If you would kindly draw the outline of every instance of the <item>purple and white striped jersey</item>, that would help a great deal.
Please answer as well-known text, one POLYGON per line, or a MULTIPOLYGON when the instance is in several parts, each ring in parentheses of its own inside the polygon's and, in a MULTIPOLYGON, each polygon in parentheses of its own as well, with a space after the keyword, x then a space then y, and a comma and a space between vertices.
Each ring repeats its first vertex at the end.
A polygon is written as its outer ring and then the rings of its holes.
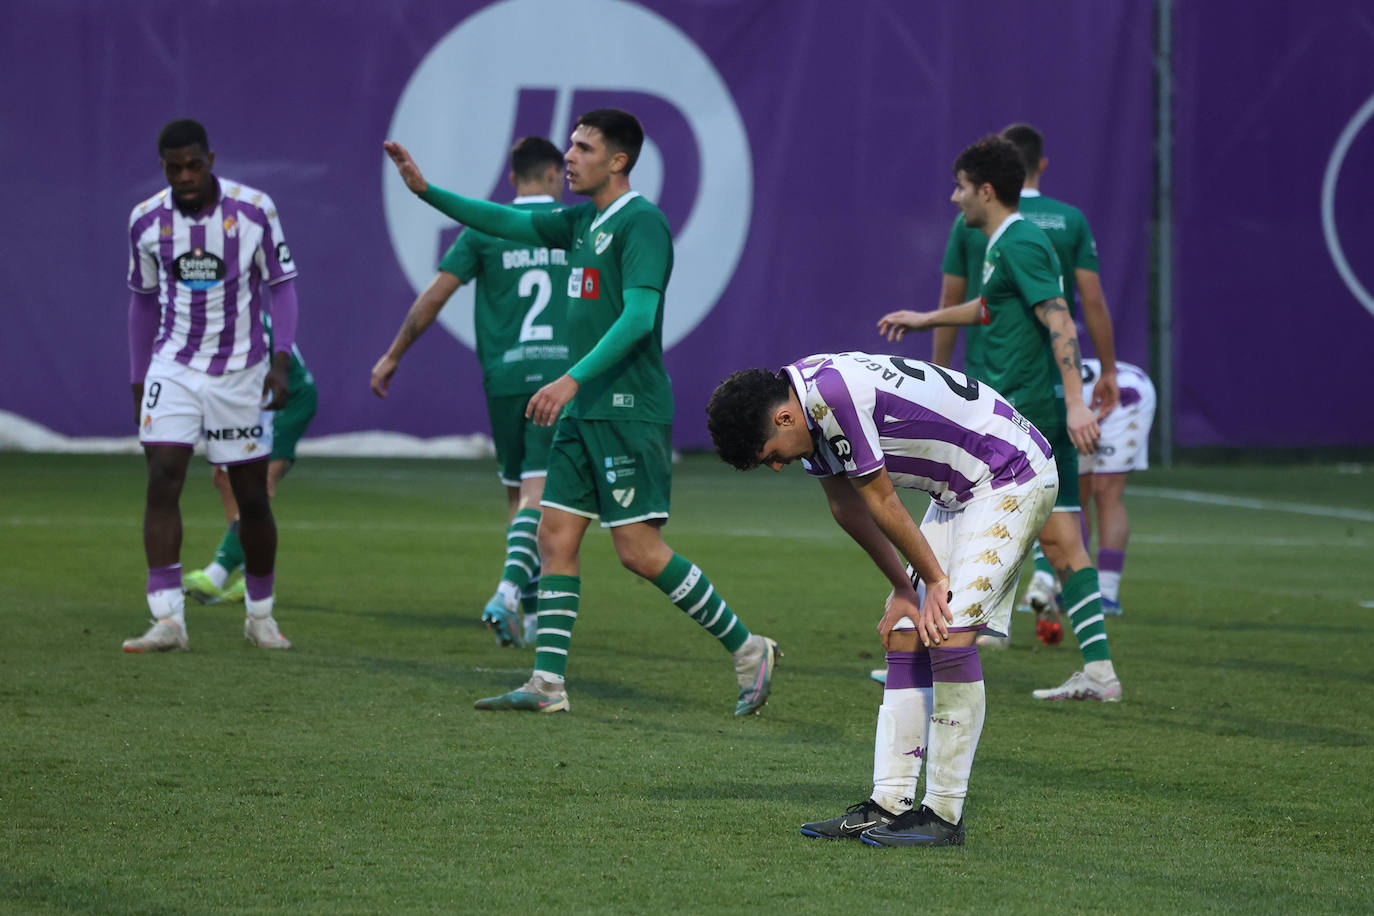
POLYGON ((252 366, 268 354, 262 314, 270 299, 265 287, 296 277, 296 268, 285 240, 275 205, 266 193, 221 177, 217 206, 196 217, 188 217, 176 207, 169 187, 133 208, 130 217, 129 287, 137 292, 158 294, 162 313, 152 352, 214 376, 252 366))
POLYGON ((785 367, 806 413, 816 452, 803 462, 811 476, 863 476, 885 466, 895 486, 923 490, 945 509, 957 510, 972 499, 1014 483, 1024 483, 1054 464, 1051 449, 1042 434, 991 388, 956 371, 901 357, 851 352, 814 355, 785 367))

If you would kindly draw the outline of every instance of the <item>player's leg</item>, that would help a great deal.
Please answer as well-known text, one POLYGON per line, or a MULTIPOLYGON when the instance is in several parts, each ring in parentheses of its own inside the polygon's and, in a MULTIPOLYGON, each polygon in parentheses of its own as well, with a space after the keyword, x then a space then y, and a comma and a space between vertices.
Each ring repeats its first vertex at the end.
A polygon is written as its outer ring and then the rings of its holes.
POLYGON ((520 621, 521 598, 530 582, 538 579, 539 561, 537 534, 540 516, 539 501, 547 468, 548 450, 552 440, 552 428, 536 426, 524 417, 525 397, 488 397, 488 409, 497 455, 500 478, 507 488, 508 517, 502 573, 495 591, 483 609, 482 620, 493 633, 498 644, 519 647, 526 643, 520 621))
POLYGON ((182 539, 182 521, 179 506, 192 448, 202 435, 202 407, 197 389, 201 375, 173 362, 154 357, 145 378, 139 435, 144 449, 147 474, 143 536, 147 564, 146 601, 154 623, 142 636, 123 641, 123 650, 136 653, 188 648, 179 556, 182 539))
POLYGON ((537 624, 534 670, 526 684, 508 693, 476 700, 477 709, 551 712, 569 710, 565 680, 569 648, 580 601, 580 543, 591 520, 596 517, 595 467, 591 464, 578 420, 565 417, 558 421, 549 455, 538 533, 538 546, 542 571, 536 604, 537 624))
MULTIPOLYGON (((912 625, 904 620, 907 625, 891 633, 886 654, 883 700, 878 710, 873 762, 873 788, 869 798, 848 807, 841 815, 803 824, 799 830, 803 836, 828 839, 857 838, 867 829, 888 824, 912 808, 926 746, 932 690, 929 650, 921 646, 912 625)), ((918 598, 924 595, 918 584, 918 598)))
POLYGON ((541 502, 546 478, 547 456, 545 457, 538 472, 522 478, 517 513, 525 512, 534 525, 533 532, 532 555, 520 554, 527 561, 528 569, 520 580, 519 603, 523 640, 526 645, 533 645, 537 640, 537 594, 542 569, 538 546, 538 523, 542 515, 541 502))
POLYGON ((1111 615, 1120 615, 1122 611, 1119 596, 1120 583, 1123 575, 1127 543, 1129 539, 1129 518, 1124 502, 1124 491, 1128 473, 1094 474, 1094 495, 1099 523, 1099 545, 1097 561, 1102 592, 1104 612, 1111 615))
POLYGON ((242 564, 243 557, 238 535, 238 510, 225 467, 214 466, 212 473, 212 482, 221 498, 228 526, 216 549, 214 559, 202 569, 195 569, 185 573, 183 577, 183 587, 187 595, 204 604, 216 604, 225 599, 225 587, 229 579, 242 564))

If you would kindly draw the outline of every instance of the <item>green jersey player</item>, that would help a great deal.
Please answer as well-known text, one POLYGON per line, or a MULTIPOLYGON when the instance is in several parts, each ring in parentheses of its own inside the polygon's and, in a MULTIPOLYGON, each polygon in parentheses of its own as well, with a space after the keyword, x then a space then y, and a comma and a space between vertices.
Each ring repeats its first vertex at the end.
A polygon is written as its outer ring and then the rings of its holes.
MULTIPOLYGON (((540 570, 536 540, 553 430, 531 423, 524 414, 529 395, 564 373, 570 364, 565 322, 568 267, 565 249, 504 240, 470 227, 463 230, 440 262, 434 281, 416 298, 391 345, 372 369, 371 388, 380 397, 386 397, 400 359, 461 285, 475 279, 474 330, 500 478, 506 489, 508 510, 504 560, 500 582, 481 614, 483 621, 493 632, 498 644, 520 647, 533 638, 535 590, 540 570), (523 630, 520 621, 522 603, 527 611, 523 630)), ((543 137, 524 137, 512 147, 509 179, 517 194, 513 206, 532 213, 559 209, 563 159, 557 147, 543 137)))
POLYGON ((627 569, 649 580, 733 654, 739 691, 735 714, 755 713, 767 700, 778 650, 774 641, 748 631, 699 568, 672 550, 662 539, 661 528, 670 513, 672 395, 662 356, 662 308, 673 263, 672 240, 664 214, 630 188, 629 175, 643 144, 643 129, 632 115, 616 109, 598 109, 578 118, 565 159, 569 189, 590 198, 588 203, 556 212, 530 213, 456 195, 430 185, 403 147, 391 141, 384 145, 406 185, 428 203, 461 222, 500 237, 564 248, 569 252, 568 335, 573 366, 531 396, 525 414, 544 427, 556 424, 537 543, 543 570, 538 596, 538 629, 534 670, 528 682, 512 692, 476 701, 478 709, 553 712, 569 709, 565 676, 571 633, 580 601, 579 547, 592 518, 609 528, 617 554, 627 569))
POLYGON ((982 271, 982 296, 958 306, 923 313, 904 311, 890 313, 879 320, 879 331, 898 340, 909 330, 922 330, 944 325, 981 325, 989 376, 986 380, 1047 437, 1054 451, 1062 485, 1054 512, 1040 533, 1041 546, 1063 582, 1064 601, 1084 659, 1084 667, 1059 687, 1034 691, 1036 700, 1085 699, 1117 701, 1122 689, 1111 661, 1101 607, 1098 576, 1087 555, 1078 518, 1077 451, 1092 452, 1099 434, 1095 416, 1082 397, 1081 360, 1076 332, 1065 301, 1058 257, 1045 233, 1017 212, 1025 171, 1015 146, 998 136, 989 136, 964 150, 955 162, 956 187, 952 197, 968 226, 981 230, 988 238, 982 271))

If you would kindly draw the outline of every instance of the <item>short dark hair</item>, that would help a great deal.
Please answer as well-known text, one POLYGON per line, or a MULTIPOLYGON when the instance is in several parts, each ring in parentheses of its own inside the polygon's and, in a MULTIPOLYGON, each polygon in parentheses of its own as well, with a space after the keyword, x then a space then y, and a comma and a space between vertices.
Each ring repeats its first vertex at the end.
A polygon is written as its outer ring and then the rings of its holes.
POLYGON ((644 141, 644 131, 638 119, 633 115, 622 110, 608 108, 593 110, 582 115, 574 126, 584 126, 599 130, 612 152, 624 152, 627 156, 627 163, 624 172, 627 176, 638 159, 644 141))
POLYGON ((1027 175, 1034 175, 1038 173, 1044 149, 1043 135, 1031 125, 1023 122, 1016 122, 1001 130, 1000 136, 1015 146, 1020 156, 1027 175))
POLYGON ((517 181, 525 181, 540 178, 542 173, 549 165, 562 166, 564 161, 563 153, 546 138, 535 136, 528 136, 520 139, 511 148, 511 166, 517 181))
POLYGON ((198 145, 208 153, 210 149, 206 129, 197 121, 190 119, 175 119, 167 123, 161 130, 158 137, 158 151, 198 145))
POLYGON ((760 465, 758 454, 773 433, 772 412, 790 399, 791 385, 785 374, 759 368, 736 371, 720 383, 713 393, 707 406, 708 428, 719 458, 739 470, 749 470, 760 465))
POLYGON ((964 149, 955 161, 953 168, 956 176, 961 170, 976 188, 985 183, 991 184, 998 201, 1014 209, 1019 203, 1020 192, 1024 182, 1026 172, 1019 153, 1014 145, 998 136, 990 134, 964 149))

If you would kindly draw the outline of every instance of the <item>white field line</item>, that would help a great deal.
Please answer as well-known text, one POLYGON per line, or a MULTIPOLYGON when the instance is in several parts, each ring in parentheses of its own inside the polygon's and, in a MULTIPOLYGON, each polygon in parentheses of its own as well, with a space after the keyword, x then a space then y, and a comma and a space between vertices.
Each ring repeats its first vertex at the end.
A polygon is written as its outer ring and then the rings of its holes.
POLYGON ((1321 506, 1297 502, 1222 495, 1196 491, 1157 487, 1140 487, 1132 486, 1126 488, 1126 493, 1132 496, 1167 499, 1210 505, 1315 516, 1374 523, 1374 511, 1359 509, 1321 506))

